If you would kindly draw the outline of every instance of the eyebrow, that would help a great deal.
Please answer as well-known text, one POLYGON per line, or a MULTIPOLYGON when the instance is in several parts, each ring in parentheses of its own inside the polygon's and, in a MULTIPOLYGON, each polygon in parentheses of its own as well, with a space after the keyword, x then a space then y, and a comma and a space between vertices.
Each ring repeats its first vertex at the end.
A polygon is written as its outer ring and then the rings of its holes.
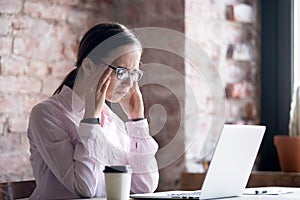
MULTIPOLYGON (((125 67, 119 66, 118 66, 110 64, 108 64, 104 62, 102 62, 102 63, 115 70, 118 68, 120 68, 129 70, 131 70, 125 67)), ((139 66, 143 64, 140 60, 139 65, 139 66)), ((134 69, 134 70, 138 71, 142 71, 139 69, 134 69)))

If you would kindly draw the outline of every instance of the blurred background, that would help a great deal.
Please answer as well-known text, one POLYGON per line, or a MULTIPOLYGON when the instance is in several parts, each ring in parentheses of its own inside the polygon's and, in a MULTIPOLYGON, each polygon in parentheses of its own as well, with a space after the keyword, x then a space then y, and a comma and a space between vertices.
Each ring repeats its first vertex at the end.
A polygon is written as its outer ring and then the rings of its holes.
MULTIPOLYGON (((0 182, 26 180, 34 179, 29 161, 29 146, 26 133, 29 113, 34 105, 52 94, 64 77, 75 66, 78 43, 87 29, 98 23, 110 21, 119 22, 132 28, 147 27, 161 27, 179 31, 200 45, 215 64, 224 85, 225 101, 225 122, 235 124, 267 124, 267 131, 255 166, 255 170, 280 170, 273 142, 273 134, 287 134, 289 107, 293 85, 292 34, 292 22, 291 17, 293 1, 277 0, 41 0, 0 0, 0 182)), ((178 85, 183 95, 175 98, 173 93, 160 86, 152 85, 142 88, 146 107, 146 116, 149 117, 148 109, 155 104, 161 105, 167 114, 163 128, 154 136, 162 148, 179 132, 184 135, 173 150, 175 152, 185 148, 185 137, 188 133, 188 119, 192 117, 188 106, 180 107, 179 102, 184 104, 190 100, 185 93, 185 82, 168 76, 168 83, 178 85), (179 121, 183 126, 178 126, 179 121)), ((193 155, 193 149, 188 149, 182 156, 169 165, 160 170, 159 190, 174 189, 180 187, 180 176, 182 172, 201 172, 204 168, 203 160, 191 159, 185 155, 193 155)), ((146 50, 142 58, 143 62, 159 63, 170 66, 189 80, 189 67, 182 58, 167 52, 146 50)), ((199 113, 213 114, 206 110, 207 102, 203 101, 199 113)), ((204 130, 208 125, 205 120, 200 125, 204 130)), ((197 88, 197 82, 193 87, 197 88)))

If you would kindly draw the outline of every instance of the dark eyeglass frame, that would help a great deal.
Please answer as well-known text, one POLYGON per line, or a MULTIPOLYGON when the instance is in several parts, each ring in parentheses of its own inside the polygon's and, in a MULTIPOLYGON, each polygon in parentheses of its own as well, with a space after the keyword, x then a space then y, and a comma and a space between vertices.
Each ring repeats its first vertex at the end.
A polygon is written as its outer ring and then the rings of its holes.
MULTIPOLYGON (((115 71, 116 78, 119 80, 123 81, 130 77, 131 77, 133 81, 137 82, 140 81, 143 76, 145 72, 141 70, 136 70, 136 69, 132 71, 131 71, 127 68, 119 66, 116 66, 102 62, 102 63, 106 65, 115 71), (127 78, 123 79, 119 78, 119 76, 118 75, 120 70, 124 70, 128 72, 129 76, 127 78), (136 80, 133 79, 135 72, 139 73, 139 78, 136 80)), ((142 64, 140 61, 140 65, 142 64)))

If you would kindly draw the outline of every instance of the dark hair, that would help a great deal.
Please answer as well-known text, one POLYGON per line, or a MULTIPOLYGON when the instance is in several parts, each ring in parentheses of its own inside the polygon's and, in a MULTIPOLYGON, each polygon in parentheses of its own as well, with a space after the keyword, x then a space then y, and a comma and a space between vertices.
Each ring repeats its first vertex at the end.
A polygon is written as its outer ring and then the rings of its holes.
POLYGON ((102 23, 93 27, 87 31, 81 40, 79 46, 77 55, 76 68, 71 71, 64 79, 61 84, 56 90, 53 95, 60 93, 64 85, 65 85, 73 89, 74 84, 78 71, 81 66, 84 59, 88 57, 96 64, 115 48, 129 44, 134 44, 141 48, 141 45, 139 41, 133 33, 127 28, 125 26, 118 23, 102 23))

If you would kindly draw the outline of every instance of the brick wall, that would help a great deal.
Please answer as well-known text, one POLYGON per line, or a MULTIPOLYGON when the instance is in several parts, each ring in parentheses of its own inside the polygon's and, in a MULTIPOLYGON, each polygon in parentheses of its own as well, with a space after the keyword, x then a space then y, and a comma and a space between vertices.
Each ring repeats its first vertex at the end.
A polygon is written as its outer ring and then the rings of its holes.
MULTIPOLYGON (((80 38, 87 28, 100 21, 117 21, 133 27, 145 27, 149 26, 169 28, 185 34, 199 44, 214 61, 219 71, 226 90, 226 121, 230 123, 257 123, 259 119, 259 63, 259 18, 257 14, 257 0, 233 0, 215 1, 205 0, 201 1, 193 0, 149 0, 145 1, 135 0, 91 0, 87 1, 75 0, 46 0, 42 1, 30 0, 0 0, 0 153, 0 181, 31 179, 32 174, 28 158, 28 144, 26 134, 29 113, 33 105, 51 94, 58 85, 64 76, 72 67, 75 61, 75 52, 80 38)), ((176 86, 182 95, 174 95, 172 89, 158 84, 146 84, 142 86, 146 108, 146 115, 150 121, 150 125, 161 148, 166 146, 177 136, 176 145, 166 154, 161 152, 158 157, 162 161, 166 158, 174 156, 174 162, 160 169, 160 181, 159 190, 179 188, 180 182, 180 173, 186 169, 201 169, 194 161, 186 163, 185 156, 178 157, 176 152, 184 153, 185 145, 185 131, 189 128, 187 121, 182 121, 183 117, 192 117, 184 105, 189 98, 185 94, 185 81, 194 77, 189 76, 189 69, 184 59, 174 54, 156 49, 146 49, 143 56, 143 63, 156 63, 169 66, 187 79, 176 78, 152 71, 150 67, 144 69, 148 75, 158 76, 167 81, 166 84, 176 86), (155 124, 164 124, 161 130, 155 130, 155 124)), ((208 114, 206 101, 199 111, 208 114)), ((204 119, 201 126, 208 126, 204 119)), ((194 151, 192 147, 187 153, 194 151)), ((195 88, 199 87, 196 82, 195 88)))
MULTIPOLYGON (((212 60, 217 68, 225 90, 225 122, 237 124, 255 124, 259 123, 260 109, 260 37, 260 20, 258 6, 260 1, 254 0, 250 1, 238 0, 208 1, 185 0, 185 35, 199 44, 212 60)), ((200 121, 198 125, 199 131, 202 137, 198 137, 186 152, 186 170, 192 172, 204 171, 203 161, 210 159, 211 153, 206 157, 199 153, 199 147, 202 143, 206 133, 210 128, 211 118, 214 114, 208 104, 211 99, 209 92, 213 93, 217 90, 207 91, 209 90, 201 85, 205 85, 193 80, 197 79, 195 71, 191 66, 186 65, 186 79, 191 83, 191 87, 197 88, 195 91, 202 94, 198 99, 200 105, 199 113, 194 113, 190 110, 186 109, 186 135, 189 137, 191 127, 188 121, 193 118, 199 117, 200 121)), ((209 150, 216 141, 216 136, 212 139, 206 140, 205 147, 209 150)), ((210 84, 218 78, 214 73, 211 77, 205 77, 210 84)), ((189 105, 190 98, 187 93, 187 100, 186 104, 189 105)))
POLYGON ((40 1, 0 0, 0 109, 0 181, 31 179, 32 175, 31 167, 28 160, 29 148, 26 133, 29 113, 33 105, 52 94, 64 76, 73 66, 76 60, 76 49, 79 40, 87 28, 98 22, 114 19, 114 13, 110 12, 115 7, 112 1, 88 1, 70 0, 56 1, 48 0, 40 1))

